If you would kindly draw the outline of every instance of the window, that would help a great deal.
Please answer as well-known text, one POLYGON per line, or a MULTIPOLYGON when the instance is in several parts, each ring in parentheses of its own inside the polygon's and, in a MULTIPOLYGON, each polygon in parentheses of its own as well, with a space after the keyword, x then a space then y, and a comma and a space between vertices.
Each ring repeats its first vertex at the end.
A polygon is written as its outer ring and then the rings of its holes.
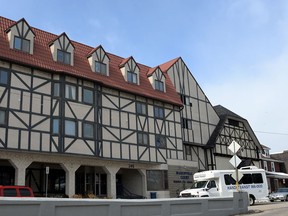
POLYGON ((166 148, 167 147, 166 138, 165 136, 161 135, 156 135, 156 147, 161 148, 166 148))
POLYGON ((225 174, 224 177, 226 186, 227 185, 235 185, 236 183, 235 179, 230 175, 232 174, 225 174))
POLYGON ((190 101, 189 97, 182 94, 180 94, 180 96, 181 100, 184 105, 188 105, 192 106, 192 102, 191 104, 190 101))
POLYGON ((167 190, 168 188, 168 172, 165 170, 148 170, 146 171, 147 179, 147 190, 150 191, 156 191, 167 190))
POLYGON ((187 145, 186 144, 185 149, 186 155, 191 155, 191 147, 187 145))
POLYGON ((60 83, 54 83, 53 86, 53 96, 56 97, 60 97, 60 83))
POLYGON ((137 143, 140 145, 148 145, 149 141, 148 140, 148 133, 138 132, 137 137, 137 143))
POLYGON ((127 80, 128 82, 137 84, 137 74, 130 71, 128 71, 127 74, 127 80))
POLYGON ((237 121, 232 119, 228 119, 228 124, 232 126, 239 127, 239 121, 237 121))
POLYGON ((65 120, 65 135, 70 136, 76 136, 76 122, 72 120, 65 120))
POLYGON ((15 188, 8 188, 3 190, 3 195, 6 197, 17 197, 17 192, 15 188))
POLYGON ((192 129, 192 121, 188 119, 184 118, 182 118, 182 128, 191 129, 192 129))
POLYGON ((93 139, 94 137, 94 127, 93 123, 89 123, 85 122, 83 124, 83 137, 89 139, 93 139))
POLYGON ((258 184, 263 183, 263 181, 262 174, 260 173, 256 173, 252 174, 253 183, 258 184))
POLYGON ((68 84, 66 84, 65 87, 65 96, 67 99, 76 100, 76 86, 68 84))
POLYGON ((141 102, 137 102, 136 105, 136 112, 137 114, 146 115, 147 113, 146 104, 141 102))
POLYGON ((6 118, 7 120, 6 115, 6 111, 4 110, 0 110, 0 125, 6 125, 6 118))
POLYGON ((30 51, 30 40, 29 40, 15 36, 14 39, 14 49, 21 50, 21 51, 29 53, 30 51))
POLYGON ((8 72, 3 70, 0 70, 0 84, 2 84, 7 85, 8 83, 8 72))
POLYGON ((25 188, 19 188, 20 196, 23 197, 27 197, 31 196, 31 193, 29 189, 25 188))
POLYGON ((216 182, 213 180, 209 181, 209 183, 207 184, 207 188, 216 188, 217 186, 216 187, 216 182))
POLYGON ((155 89, 161 91, 165 92, 164 91, 164 83, 163 82, 159 80, 155 80, 155 89))
POLYGON ((271 162, 271 171, 274 172, 275 172, 275 166, 274 162, 271 162))
POLYGON ((52 134, 59 134, 59 127, 60 129, 59 125, 59 121, 60 123, 59 119, 56 119, 56 118, 52 120, 52 134))
POLYGON ((156 118, 160 118, 163 119, 164 117, 164 109, 161 107, 159 107, 155 106, 154 109, 154 115, 156 118))
POLYGON ((264 170, 268 171, 267 161, 263 161, 264 170))
POLYGON ((84 103, 93 104, 93 91, 89 89, 85 89, 84 87, 83 92, 83 94, 82 99, 84 103))
POLYGON ((62 50, 57 50, 57 61, 65 64, 70 64, 71 62, 71 54, 62 50))
POLYGON ((99 73, 103 75, 107 75, 107 68, 106 64, 105 64, 101 62, 95 61, 95 70, 98 74, 99 73))

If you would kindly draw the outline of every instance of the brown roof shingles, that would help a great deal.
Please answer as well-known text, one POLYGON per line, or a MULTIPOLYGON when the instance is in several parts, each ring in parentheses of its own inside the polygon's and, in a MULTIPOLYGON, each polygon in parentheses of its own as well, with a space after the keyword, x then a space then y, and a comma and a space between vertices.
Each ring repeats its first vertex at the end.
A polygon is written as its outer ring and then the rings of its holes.
POLYGON ((169 77, 166 80, 166 93, 159 91, 153 89, 146 75, 150 68, 150 67, 137 63, 140 70, 140 85, 131 84, 125 81, 119 68, 119 65, 123 64, 127 59, 108 53, 106 53, 110 59, 109 69, 110 77, 92 72, 86 55, 92 52, 95 48, 73 41, 71 41, 75 47, 74 52, 74 66, 64 64, 53 61, 51 52, 49 47, 49 43, 59 36, 35 28, 31 28, 35 34, 34 49, 33 55, 28 54, 17 50, 10 49, 7 35, 4 31, 16 22, 0 16, 0 59, 11 61, 20 64, 33 67, 52 72, 64 73, 91 80, 102 83, 105 86, 129 92, 135 94, 154 99, 180 106, 182 106, 182 103, 169 77))

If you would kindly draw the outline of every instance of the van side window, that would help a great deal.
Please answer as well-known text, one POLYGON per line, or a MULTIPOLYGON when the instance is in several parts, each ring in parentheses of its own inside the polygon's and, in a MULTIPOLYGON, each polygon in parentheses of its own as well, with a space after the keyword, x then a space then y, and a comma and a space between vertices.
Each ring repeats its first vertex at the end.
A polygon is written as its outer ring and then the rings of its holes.
POLYGON ((228 185, 235 185, 236 183, 235 179, 232 178, 230 173, 230 176, 229 174, 225 174, 224 176, 225 184, 228 185))
POLYGON ((252 174, 253 181, 255 184, 259 183, 263 183, 263 181, 262 174, 258 173, 254 173, 256 174, 252 174))
POLYGON ((3 190, 3 195, 6 197, 17 197, 17 193, 16 189, 12 188, 8 188, 3 190))

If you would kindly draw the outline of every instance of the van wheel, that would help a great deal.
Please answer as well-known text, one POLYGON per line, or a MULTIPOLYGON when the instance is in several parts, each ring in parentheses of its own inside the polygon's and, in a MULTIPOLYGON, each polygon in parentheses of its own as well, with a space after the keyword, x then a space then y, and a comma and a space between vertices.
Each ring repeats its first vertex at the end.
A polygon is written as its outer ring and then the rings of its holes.
POLYGON ((255 204, 255 200, 254 196, 250 195, 249 198, 249 202, 250 206, 254 205, 255 204))

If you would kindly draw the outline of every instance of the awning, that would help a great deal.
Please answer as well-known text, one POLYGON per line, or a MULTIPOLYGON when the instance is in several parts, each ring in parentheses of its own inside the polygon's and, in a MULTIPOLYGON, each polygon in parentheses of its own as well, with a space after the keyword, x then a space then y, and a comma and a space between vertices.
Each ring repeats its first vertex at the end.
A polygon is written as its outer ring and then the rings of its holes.
POLYGON ((269 178, 285 179, 288 179, 288 175, 287 173, 275 172, 266 171, 266 176, 269 178))

